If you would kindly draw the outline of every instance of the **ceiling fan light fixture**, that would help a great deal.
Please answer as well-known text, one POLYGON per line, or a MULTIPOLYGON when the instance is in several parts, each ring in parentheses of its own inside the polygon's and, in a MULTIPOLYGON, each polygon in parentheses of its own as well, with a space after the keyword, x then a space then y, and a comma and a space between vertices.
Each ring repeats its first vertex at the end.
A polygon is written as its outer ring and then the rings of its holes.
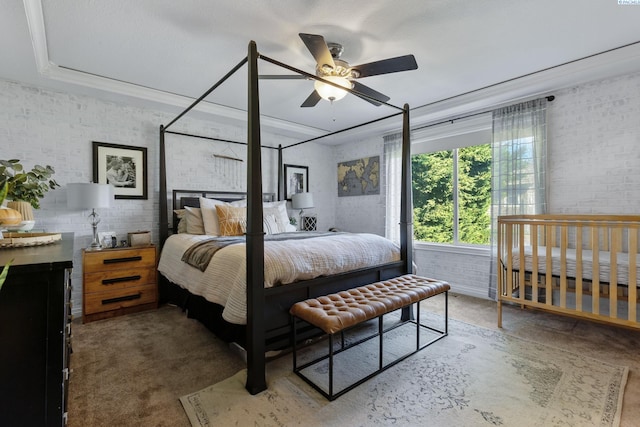
MULTIPOLYGON (((341 99, 345 97, 348 92, 344 90, 327 84, 320 81, 316 80, 314 84, 314 88, 320 96, 322 98, 329 101, 336 101, 341 99)), ((353 88, 351 82, 347 79, 343 77, 337 76, 325 76, 324 79, 343 87, 349 89, 353 88)))

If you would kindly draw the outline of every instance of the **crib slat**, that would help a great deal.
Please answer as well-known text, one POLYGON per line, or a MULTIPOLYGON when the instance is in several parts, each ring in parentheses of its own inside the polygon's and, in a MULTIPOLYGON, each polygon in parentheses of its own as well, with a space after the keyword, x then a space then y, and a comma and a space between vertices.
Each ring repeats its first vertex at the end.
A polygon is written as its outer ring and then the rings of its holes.
POLYGON ((592 261, 592 314, 599 314, 600 311, 599 306, 600 291, 599 270, 599 231, 598 226, 592 225, 592 237, 591 241, 592 261))
POLYGON ((618 268, 617 261, 619 248, 621 247, 621 229, 617 227, 611 230, 610 260, 610 277, 609 284, 610 288, 609 297, 609 309, 610 317, 614 318, 618 317, 617 313, 618 281, 618 277, 617 272, 618 268))
POLYGON ((530 226, 530 231, 532 258, 531 285, 532 283, 532 300, 538 302, 539 287, 538 264, 538 227, 535 223, 530 226))
POLYGON ((579 224, 576 228, 576 275, 575 279, 576 311, 581 312, 583 308, 582 300, 583 296, 583 282, 582 278, 583 274, 583 264, 582 259, 583 241, 583 227, 579 224))
POLYGON ((560 307, 566 308, 567 286, 567 256, 568 234, 568 227, 561 227, 560 232, 560 289, 560 307))
POLYGON ((628 301, 628 320, 632 322, 638 322, 637 315, 637 264, 638 238, 638 230, 634 228, 629 228, 628 233, 628 245, 629 267, 628 301))
POLYGON ((518 227, 518 238, 519 244, 518 251, 519 249, 520 268, 518 273, 519 279, 519 298, 521 301, 525 299, 526 293, 526 269, 525 246, 525 224, 521 223, 518 227))
POLYGON ((545 282, 546 294, 545 292, 546 300, 546 304, 552 305, 552 270, 553 266, 552 255, 552 245, 549 243, 552 242, 552 232, 554 228, 553 226, 545 226, 546 234, 545 232, 546 242, 546 271, 545 282))

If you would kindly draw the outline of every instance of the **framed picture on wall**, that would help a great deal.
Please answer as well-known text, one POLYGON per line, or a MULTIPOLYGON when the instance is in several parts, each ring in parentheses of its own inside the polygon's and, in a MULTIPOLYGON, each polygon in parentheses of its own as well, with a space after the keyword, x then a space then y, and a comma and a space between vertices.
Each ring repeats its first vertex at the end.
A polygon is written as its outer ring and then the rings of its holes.
POLYGON ((286 196, 286 200, 290 201, 293 195, 298 193, 309 192, 308 170, 307 166, 292 165, 284 164, 284 191, 286 196))
POLYGON ((93 141, 93 181, 97 183, 114 185, 115 199, 148 199, 147 186, 147 149, 143 147, 138 147, 98 142, 93 141))

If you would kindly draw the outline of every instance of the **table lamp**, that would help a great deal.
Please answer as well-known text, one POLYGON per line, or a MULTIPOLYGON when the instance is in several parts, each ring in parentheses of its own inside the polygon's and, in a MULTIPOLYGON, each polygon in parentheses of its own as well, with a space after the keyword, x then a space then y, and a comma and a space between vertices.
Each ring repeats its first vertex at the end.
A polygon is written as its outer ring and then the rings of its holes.
POLYGON ((86 250, 99 250, 103 248, 99 241, 97 231, 97 226, 100 221, 100 217, 95 210, 97 208, 107 208, 111 207, 114 196, 114 189, 112 185, 108 184, 86 183, 71 183, 67 185, 67 204, 70 209, 91 209, 92 213, 89 216, 93 230, 93 241, 86 250))
POLYGON ((304 208, 313 208, 314 206, 313 197, 312 193, 305 192, 307 193, 297 193, 292 196, 292 209, 300 209, 299 215, 302 216, 304 208))

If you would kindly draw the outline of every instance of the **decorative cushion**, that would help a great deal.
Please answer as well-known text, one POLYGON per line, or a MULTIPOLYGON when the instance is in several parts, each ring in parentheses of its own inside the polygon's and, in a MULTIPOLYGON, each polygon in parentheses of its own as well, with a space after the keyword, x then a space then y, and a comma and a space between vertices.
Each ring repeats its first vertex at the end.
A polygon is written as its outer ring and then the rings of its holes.
POLYGON ((215 199, 212 199, 200 197, 200 207, 202 211, 202 215, 204 226, 205 234, 210 235, 217 236, 221 235, 219 220, 216 209, 216 206, 223 205, 228 205, 226 202, 215 199))
POLYGON ((178 220, 179 221, 177 227, 177 233, 186 233, 187 231, 187 227, 186 210, 184 209, 178 209, 173 211, 175 213, 178 220))
MULTIPOLYGON (((291 231, 296 231, 295 226, 290 226, 289 218, 286 206, 287 201, 283 200, 284 201, 268 202, 263 202, 263 218, 269 215, 274 215, 277 226, 277 230, 273 234, 291 231)), ((245 200, 235 201, 230 204, 233 206, 241 206, 246 207, 247 203, 246 198, 245 200)))
POLYGON ((185 207, 186 215, 186 225, 187 233, 192 234, 205 234, 205 231, 202 216, 201 209, 192 207, 185 207))
POLYGON ((235 236, 244 234, 246 230, 246 207, 236 207, 225 204, 223 205, 216 205, 215 207, 218 219, 220 235, 225 236, 235 236))
POLYGON ((263 215, 263 229, 266 234, 276 234, 280 232, 279 227, 277 223, 276 218, 274 215, 263 215))

